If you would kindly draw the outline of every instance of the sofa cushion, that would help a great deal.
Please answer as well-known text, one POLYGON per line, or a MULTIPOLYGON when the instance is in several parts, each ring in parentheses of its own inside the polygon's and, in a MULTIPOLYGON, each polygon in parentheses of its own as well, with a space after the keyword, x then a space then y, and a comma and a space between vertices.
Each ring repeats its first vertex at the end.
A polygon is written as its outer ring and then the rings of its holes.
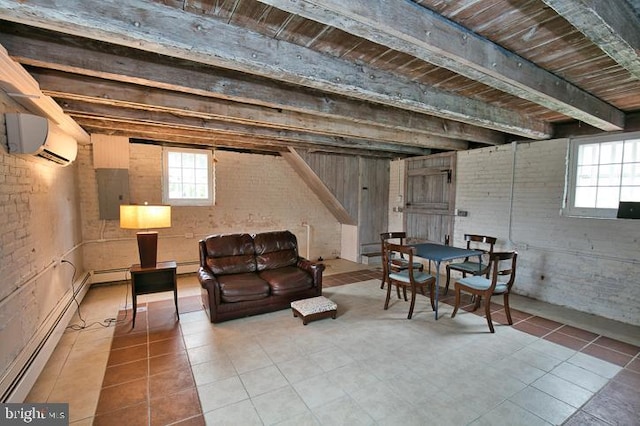
POLYGON ((254 242, 256 257, 256 262, 258 271, 273 269, 296 265, 298 258, 298 253, 297 240, 294 234, 289 231, 276 231, 257 234, 254 237, 254 242))
POLYGON ((285 295, 312 288, 313 284, 313 279, 311 275, 300 269, 294 266, 288 266, 282 268, 265 270, 258 273, 260 277, 269 283, 272 295, 285 295))
POLYGON ((256 272, 255 253, 253 240, 250 234, 229 234, 227 235, 214 235, 210 236, 205 239, 206 254, 206 263, 208 267, 215 275, 219 275, 256 272))
POLYGON ((269 296, 270 288, 267 282, 254 273, 244 273, 242 274, 223 275, 218 277, 219 287, 220 285, 221 298, 223 302, 237 302, 262 299, 269 296))

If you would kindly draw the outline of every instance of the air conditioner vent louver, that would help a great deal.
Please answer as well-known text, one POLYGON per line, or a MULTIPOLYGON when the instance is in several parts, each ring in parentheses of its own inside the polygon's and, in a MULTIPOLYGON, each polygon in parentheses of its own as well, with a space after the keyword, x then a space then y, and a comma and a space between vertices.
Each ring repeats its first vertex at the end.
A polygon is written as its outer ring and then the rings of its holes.
POLYGON ((71 162, 70 160, 52 152, 46 149, 35 155, 37 156, 44 159, 54 162, 58 164, 65 165, 69 164, 71 162))
POLYGON ((7 133, 8 151, 13 154, 29 154, 41 159, 65 166, 74 161, 77 155, 77 141, 60 130, 55 124, 44 117, 29 114, 17 113, 5 113, 7 133))

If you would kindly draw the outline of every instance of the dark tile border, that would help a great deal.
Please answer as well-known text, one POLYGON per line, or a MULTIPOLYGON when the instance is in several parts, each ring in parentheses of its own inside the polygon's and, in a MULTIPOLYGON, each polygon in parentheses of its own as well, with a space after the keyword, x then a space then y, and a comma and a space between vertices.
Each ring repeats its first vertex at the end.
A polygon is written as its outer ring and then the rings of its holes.
MULTIPOLYGON (((180 324, 175 315, 173 300, 163 300, 140 304, 136 320, 136 327, 132 328, 132 319, 131 310, 119 312, 108 362, 94 419, 94 424, 137 424, 146 425, 155 423, 204 425, 204 419, 190 363, 186 351, 180 324), (145 371, 132 371, 132 368, 141 368, 145 371)), ((177 299, 180 313, 202 310, 200 296, 190 296, 177 299)))

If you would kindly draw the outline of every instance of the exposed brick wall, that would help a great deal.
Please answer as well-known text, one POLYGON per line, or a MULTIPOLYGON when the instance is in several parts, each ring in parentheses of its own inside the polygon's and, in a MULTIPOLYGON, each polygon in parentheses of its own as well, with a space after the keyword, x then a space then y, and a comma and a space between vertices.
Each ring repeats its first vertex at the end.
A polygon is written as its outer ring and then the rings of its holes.
MULTIPOLYGON (((216 151, 216 204, 212 207, 172 207, 172 228, 159 230, 159 259, 174 259, 180 262, 198 261, 197 240, 205 236, 214 233, 255 232, 288 229, 297 235, 301 255, 305 256, 307 249, 307 230, 302 225, 303 221, 311 225, 311 238, 310 255, 311 259, 335 257, 340 253, 340 225, 325 207, 281 157, 216 151)), ((81 181, 83 232, 85 243, 85 269, 90 270, 104 270, 116 268, 125 268, 138 261, 135 231, 120 229, 117 220, 100 221, 98 213, 97 185, 89 146, 80 150, 79 158, 81 181)), ((130 152, 129 180, 131 203, 147 202, 160 203, 162 199, 162 148, 152 145, 132 144, 130 152)))
POLYGON ((76 189, 76 165, 62 167, 41 162, 27 156, 20 156, 7 153, 4 112, 19 112, 23 110, 0 91, 0 277, 0 377, 33 336, 56 305, 70 289, 73 271, 69 264, 54 265, 53 259, 63 257, 77 265, 80 273, 82 261, 79 245, 81 241, 80 229, 79 204, 76 189))
POLYGON ((475 233, 493 235, 498 238, 498 249, 517 249, 519 253, 517 281, 514 292, 552 303, 632 324, 640 325, 640 298, 637 275, 640 268, 640 237, 637 221, 573 218, 560 215, 564 190, 567 139, 517 144, 516 150, 510 145, 458 152, 456 207, 469 211, 469 217, 456 217, 454 245, 463 246, 463 233, 475 233), (510 219, 512 173, 514 157, 516 162, 513 184, 513 201, 510 219))

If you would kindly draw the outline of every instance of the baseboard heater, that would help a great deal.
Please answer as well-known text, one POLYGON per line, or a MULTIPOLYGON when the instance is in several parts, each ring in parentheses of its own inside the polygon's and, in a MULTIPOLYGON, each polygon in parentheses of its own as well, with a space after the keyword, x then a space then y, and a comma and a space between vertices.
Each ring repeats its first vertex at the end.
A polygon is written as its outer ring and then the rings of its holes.
MULTIPOLYGON (((117 268, 113 269, 97 270, 92 272, 92 284, 97 284, 114 282, 125 281, 130 279, 128 272, 130 268, 117 268)), ((185 261, 183 262, 178 262, 177 265, 178 266, 177 273, 180 274, 196 273, 199 267, 199 261, 185 261)))
POLYGON ((67 292, 58 304, 52 311, 36 332, 33 337, 16 358, 0 381, 0 402, 5 403, 20 403, 24 401, 58 343, 68 324, 77 310, 74 298, 80 303, 90 287, 89 283, 91 275, 87 272, 82 279, 75 282, 72 290, 67 292))

